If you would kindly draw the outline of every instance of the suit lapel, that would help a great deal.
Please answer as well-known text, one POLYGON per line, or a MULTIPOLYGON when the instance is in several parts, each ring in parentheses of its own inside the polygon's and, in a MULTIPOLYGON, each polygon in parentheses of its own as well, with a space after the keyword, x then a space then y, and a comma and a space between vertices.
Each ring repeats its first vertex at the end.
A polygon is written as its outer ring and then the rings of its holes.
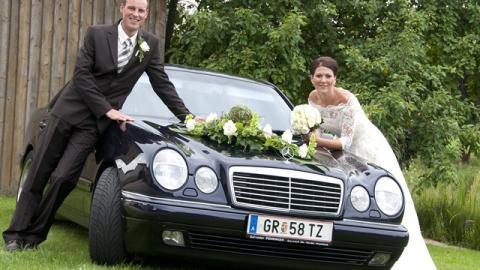
POLYGON ((112 59, 115 67, 117 67, 118 63, 118 23, 112 26, 108 32, 107 39, 112 59))

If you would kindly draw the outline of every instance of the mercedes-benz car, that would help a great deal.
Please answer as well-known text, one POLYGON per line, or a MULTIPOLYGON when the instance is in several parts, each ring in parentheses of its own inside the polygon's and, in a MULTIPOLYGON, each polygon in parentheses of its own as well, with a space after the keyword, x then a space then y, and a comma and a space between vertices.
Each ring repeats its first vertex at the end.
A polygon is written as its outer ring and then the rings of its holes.
MULTIPOLYGON (((301 269, 390 269, 401 254, 408 241, 408 230, 401 224, 404 208, 404 196, 399 184, 388 171, 346 152, 318 149, 312 160, 293 159, 275 151, 254 152, 218 143, 207 138, 191 136, 177 130, 182 124, 166 107, 151 88, 148 78, 145 74, 140 79, 120 110, 135 118, 135 122, 119 125, 115 123, 111 125, 87 160, 76 188, 67 198, 59 210, 58 215, 81 225, 89 230, 89 249, 92 260, 102 264, 116 264, 134 255, 168 256, 215 262, 238 262, 251 265, 301 269)), ((166 66, 166 71, 182 99, 194 115, 206 117, 210 113, 223 114, 236 104, 246 106, 260 115, 262 125, 271 124, 273 131, 279 134, 290 128, 290 115, 293 105, 277 87, 269 83, 203 70, 174 66, 166 66)), ((20 189, 31 164, 31 151, 37 147, 37 140, 42 128, 48 124, 48 109, 41 109, 32 115, 27 132, 25 153, 22 162, 20 189)))

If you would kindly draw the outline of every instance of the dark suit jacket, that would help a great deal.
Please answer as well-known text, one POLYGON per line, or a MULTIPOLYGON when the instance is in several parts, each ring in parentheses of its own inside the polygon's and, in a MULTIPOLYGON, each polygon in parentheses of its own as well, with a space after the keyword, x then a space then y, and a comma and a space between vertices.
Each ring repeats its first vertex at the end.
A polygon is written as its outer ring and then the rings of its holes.
POLYGON ((67 83, 59 94, 50 105, 52 113, 74 125, 80 122, 95 119, 101 134, 106 129, 111 121, 105 114, 112 108, 117 109, 121 108, 126 98, 141 75, 146 72, 156 93, 173 113, 182 121, 189 112, 180 98, 165 72, 160 57, 159 40, 152 34, 140 29, 137 36, 137 44, 130 60, 120 73, 117 73, 117 65, 118 23, 113 25, 99 25, 89 27, 86 33, 83 46, 78 53, 75 70, 72 80, 67 83), (144 53, 144 57, 142 61, 136 55, 140 45, 138 41, 140 36, 149 44, 150 50, 144 53))

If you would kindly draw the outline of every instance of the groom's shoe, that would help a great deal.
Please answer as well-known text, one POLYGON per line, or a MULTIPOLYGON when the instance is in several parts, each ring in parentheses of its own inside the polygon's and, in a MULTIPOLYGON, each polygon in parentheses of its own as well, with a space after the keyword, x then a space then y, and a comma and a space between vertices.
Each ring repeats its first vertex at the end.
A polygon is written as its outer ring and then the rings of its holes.
POLYGON ((37 243, 33 243, 26 241, 27 242, 23 243, 22 249, 24 250, 28 250, 30 249, 34 250, 37 249, 38 245, 37 243))
POLYGON ((7 241, 7 242, 5 246, 5 250, 8 252, 20 251, 25 247, 23 247, 24 245, 22 240, 19 240, 15 239, 17 240, 13 240, 7 241))

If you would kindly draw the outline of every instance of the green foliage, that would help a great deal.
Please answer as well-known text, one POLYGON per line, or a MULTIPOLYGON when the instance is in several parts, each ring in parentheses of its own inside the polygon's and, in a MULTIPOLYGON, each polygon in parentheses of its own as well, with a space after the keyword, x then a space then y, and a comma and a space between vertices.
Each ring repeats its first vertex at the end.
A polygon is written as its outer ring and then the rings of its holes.
MULTIPOLYGON (((454 166, 452 172, 458 175, 459 179, 458 183, 439 183, 436 188, 428 187, 414 189, 413 197, 424 236, 430 238, 449 243, 480 250, 480 159, 474 159, 471 163, 467 165, 454 166)), ((407 172, 406 176, 411 185, 417 187, 421 185, 423 171, 430 169, 421 164, 415 162, 407 172)))
POLYGON ((229 111, 227 117, 234 122, 239 122, 244 124, 249 123, 254 123, 258 124, 258 120, 252 121, 252 117, 254 116, 252 112, 248 107, 240 105, 239 105, 232 107, 229 111))
MULTIPOLYGON (((305 73, 305 62, 299 46, 303 41, 300 28, 305 24, 305 16, 297 10, 292 10, 278 18, 269 17, 257 10, 239 7, 234 9, 217 11, 212 10, 200 10, 195 15, 188 17, 185 23, 174 38, 170 58, 172 62, 202 67, 214 70, 237 74, 244 76, 271 81, 284 89, 299 89, 305 73)), ((293 90, 286 93, 292 98, 298 98, 293 90)))
POLYGON ((308 75, 308 62, 319 55, 330 55, 338 60, 341 67, 336 84, 350 90, 357 95, 370 119, 384 134, 404 167, 415 158, 422 159, 431 170, 421 176, 425 186, 458 181, 458 177, 452 172, 452 161, 480 152, 479 118, 480 94, 480 5, 477 0, 428 0, 424 1, 336 0, 314 1, 284 0, 273 1, 233 0, 228 1, 198 0, 200 10, 190 15, 184 15, 184 20, 178 26, 170 53, 172 61, 176 63, 202 67, 269 81, 279 86, 295 104, 303 104, 312 88, 308 75))
POLYGON ((472 155, 479 156, 480 156, 480 124, 467 124, 462 127, 462 131, 460 135, 460 139, 462 147, 462 151, 468 156, 472 155))
POLYGON ((428 23, 429 27, 425 32, 425 37, 429 42, 427 49, 431 63, 440 63, 448 67, 448 84, 450 84, 453 92, 459 92, 464 98, 474 102, 480 105, 480 91, 478 91, 480 84, 480 71, 478 67, 480 63, 480 48, 479 44, 480 34, 480 6, 478 1, 472 0, 450 0, 434 1, 422 1, 418 10, 427 15, 429 19, 428 23))

